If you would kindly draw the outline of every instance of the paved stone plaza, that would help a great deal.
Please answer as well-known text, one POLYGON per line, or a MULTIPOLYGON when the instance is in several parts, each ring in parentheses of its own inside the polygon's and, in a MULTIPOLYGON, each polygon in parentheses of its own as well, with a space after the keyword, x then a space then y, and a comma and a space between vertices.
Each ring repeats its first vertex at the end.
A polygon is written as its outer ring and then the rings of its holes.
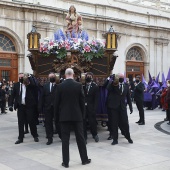
MULTIPOLYGON (((161 132, 154 128, 154 125, 158 122, 162 121, 165 117, 165 112, 162 112, 160 108, 153 111, 145 111, 146 119, 146 126, 139 126, 134 122, 138 120, 138 113, 134 105, 134 112, 131 116, 130 114, 129 117, 131 136, 135 144, 129 144, 125 138, 121 134, 119 137, 119 144, 115 146, 111 146, 111 141, 106 140, 108 136, 108 131, 104 127, 99 127, 99 132, 100 142, 96 144, 89 133, 89 137, 87 146, 89 158, 92 158, 92 163, 85 166, 81 165, 81 163, 74 135, 71 135, 70 146, 70 169, 79 170, 126 170, 130 169, 137 170, 170 170, 170 135, 161 132)), ((61 142, 57 135, 55 135, 53 144, 49 146, 46 145, 46 141, 44 129, 43 125, 38 125, 38 129, 40 142, 36 144, 30 134, 25 135, 24 143, 17 145, 14 144, 17 139, 18 134, 17 123, 17 117, 16 112, 9 112, 5 115, 0 115, 0 170, 55 170, 64 169, 61 165, 62 161, 61 148, 61 142)), ((161 127, 170 132, 170 127, 166 122, 161 125, 161 127)))

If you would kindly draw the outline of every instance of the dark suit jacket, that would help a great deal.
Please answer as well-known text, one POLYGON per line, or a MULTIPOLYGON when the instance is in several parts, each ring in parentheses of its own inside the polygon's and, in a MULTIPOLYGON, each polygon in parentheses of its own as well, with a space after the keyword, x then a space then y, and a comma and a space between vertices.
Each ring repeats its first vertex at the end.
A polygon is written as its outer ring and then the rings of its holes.
POLYGON ((50 82, 47 83, 43 86, 42 93, 40 97, 39 104, 39 109, 45 108, 43 109, 47 110, 51 108, 50 107, 54 105, 54 101, 55 93, 57 85, 55 83, 54 86, 51 92, 50 91, 50 82))
POLYGON ((81 84, 77 82, 72 79, 67 79, 57 86, 55 98, 54 107, 54 112, 55 120, 58 121, 62 122, 67 121, 83 121, 84 116, 85 104, 84 99, 84 95, 83 88, 81 84))
POLYGON ((137 101, 143 101, 144 99, 144 86, 142 82, 140 82, 136 87, 135 85, 134 92, 134 100, 137 101))
MULTIPOLYGON (((38 102, 38 92, 37 87, 33 81, 32 83, 32 81, 29 77, 30 83, 30 84, 26 86, 26 91, 25 104, 27 108, 35 106, 37 106, 38 102)), ((14 109, 16 110, 19 106, 20 104, 21 106, 20 94, 19 96, 20 92, 20 82, 18 82, 14 84, 14 86, 11 96, 10 106, 13 106, 13 102, 14 104, 14 109)))
POLYGON ((5 101, 5 94, 6 94, 5 90, 1 88, 0 91, 0 101, 5 101))
POLYGON ((127 98, 127 102, 129 106, 130 110, 132 110, 132 104, 129 91, 129 87, 128 84, 124 83, 123 87, 123 91, 122 96, 119 88, 119 84, 118 86, 113 86, 113 84, 110 84, 108 87, 108 92, 107 103, 107 107, 113 109, 118 109, 120 107, 124 110, 126 110, 126 100, 127 98))
POLYGON ((85 95, 85 102, 87 103, 87 107, 89 111, 92 111, 95 115, 96 113, 98 108, 99 96, 99 88, 96 83, 92 82, 90 86, 89 91, 87 89, 86 85, 84 86, 83 87, 85 95))

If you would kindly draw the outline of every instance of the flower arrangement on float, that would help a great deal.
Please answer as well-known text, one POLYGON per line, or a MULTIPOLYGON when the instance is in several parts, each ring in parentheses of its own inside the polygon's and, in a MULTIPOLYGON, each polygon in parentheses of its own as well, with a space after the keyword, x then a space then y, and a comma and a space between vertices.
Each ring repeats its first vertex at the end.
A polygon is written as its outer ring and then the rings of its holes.
POLYGON ((49 37, 46 37, 42 43, 40 45, 40 52, 42 55, 47 57, 48 56, 52 54, 56 56, 59 59, 63 59, 67 56, 67 52, 70 51, 76 51, 80 52, 87 61, 91 61, 94 58, 99 58, 103 57, 104 53, 105 46, 105 42, 101 40, 94 40, 89 41, 89 39, 88 35, 86 31, 82 31, 81 34, 76 35, 74 32, 70 36, 69 34, 65 35, 64 34, 60 28, 55 34, 54 32, 54 40, 50 40, 49 37))

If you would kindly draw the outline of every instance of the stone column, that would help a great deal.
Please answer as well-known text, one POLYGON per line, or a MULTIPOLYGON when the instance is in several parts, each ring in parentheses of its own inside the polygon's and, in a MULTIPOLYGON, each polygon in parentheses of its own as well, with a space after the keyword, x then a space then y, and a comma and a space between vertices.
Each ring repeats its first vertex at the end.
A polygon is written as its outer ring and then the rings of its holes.
POLYGON ((23 72, 25 72, 25 61, 24 54, 18 54, 18 73, 23 72))
POLYGON ((162 73, 163 71, 166 75, 168 73, 170 65, 168 63, 168 56, 169 58, 168 54, 169 56, 168 50, 168 46, 169 42, 167 41, 168 42, 163 42, 162 47, 163 45, 162 49, 163 48, 162 54, 163 52, 162 57, 163 55, 162 62, 162 73))
POLYGON ((169 41, 167 39, 163 38, 158 38, 160 39, 155 39, 155 43, 157 48, 156 49, 157 54, 156 57, 157 57, 155 61, 156 70, 156 74, 155 77, 159 72, 163 73, 163 71, 166 75, 169 69, 168 58, 168 47, 169 41))
POLYGON ((149 62, 144 62, 144 75, 146 76, 144 76, 147 82, 149 80, 148 69, 149 71, 149 66, 150 66, 149 62))
POLYGON ((155 65, 156 63, 155 68, 155 74, 154 72, 155 76, 154 74, 155 78, 158 74, 158 73, 162 71, 162 49, 163 51, 162 47, 162 43, 160 42, 156 42, 156 46, 157 44, 156 49, 156 56, 155 65))

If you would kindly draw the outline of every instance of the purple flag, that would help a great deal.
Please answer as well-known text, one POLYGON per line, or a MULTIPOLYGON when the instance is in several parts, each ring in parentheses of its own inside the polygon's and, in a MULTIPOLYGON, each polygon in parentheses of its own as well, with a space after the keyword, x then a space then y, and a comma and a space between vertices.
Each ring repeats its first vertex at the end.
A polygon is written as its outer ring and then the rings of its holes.
POLYGON ((170 80, 170 67, 169 70, 166 80, 170 80))

